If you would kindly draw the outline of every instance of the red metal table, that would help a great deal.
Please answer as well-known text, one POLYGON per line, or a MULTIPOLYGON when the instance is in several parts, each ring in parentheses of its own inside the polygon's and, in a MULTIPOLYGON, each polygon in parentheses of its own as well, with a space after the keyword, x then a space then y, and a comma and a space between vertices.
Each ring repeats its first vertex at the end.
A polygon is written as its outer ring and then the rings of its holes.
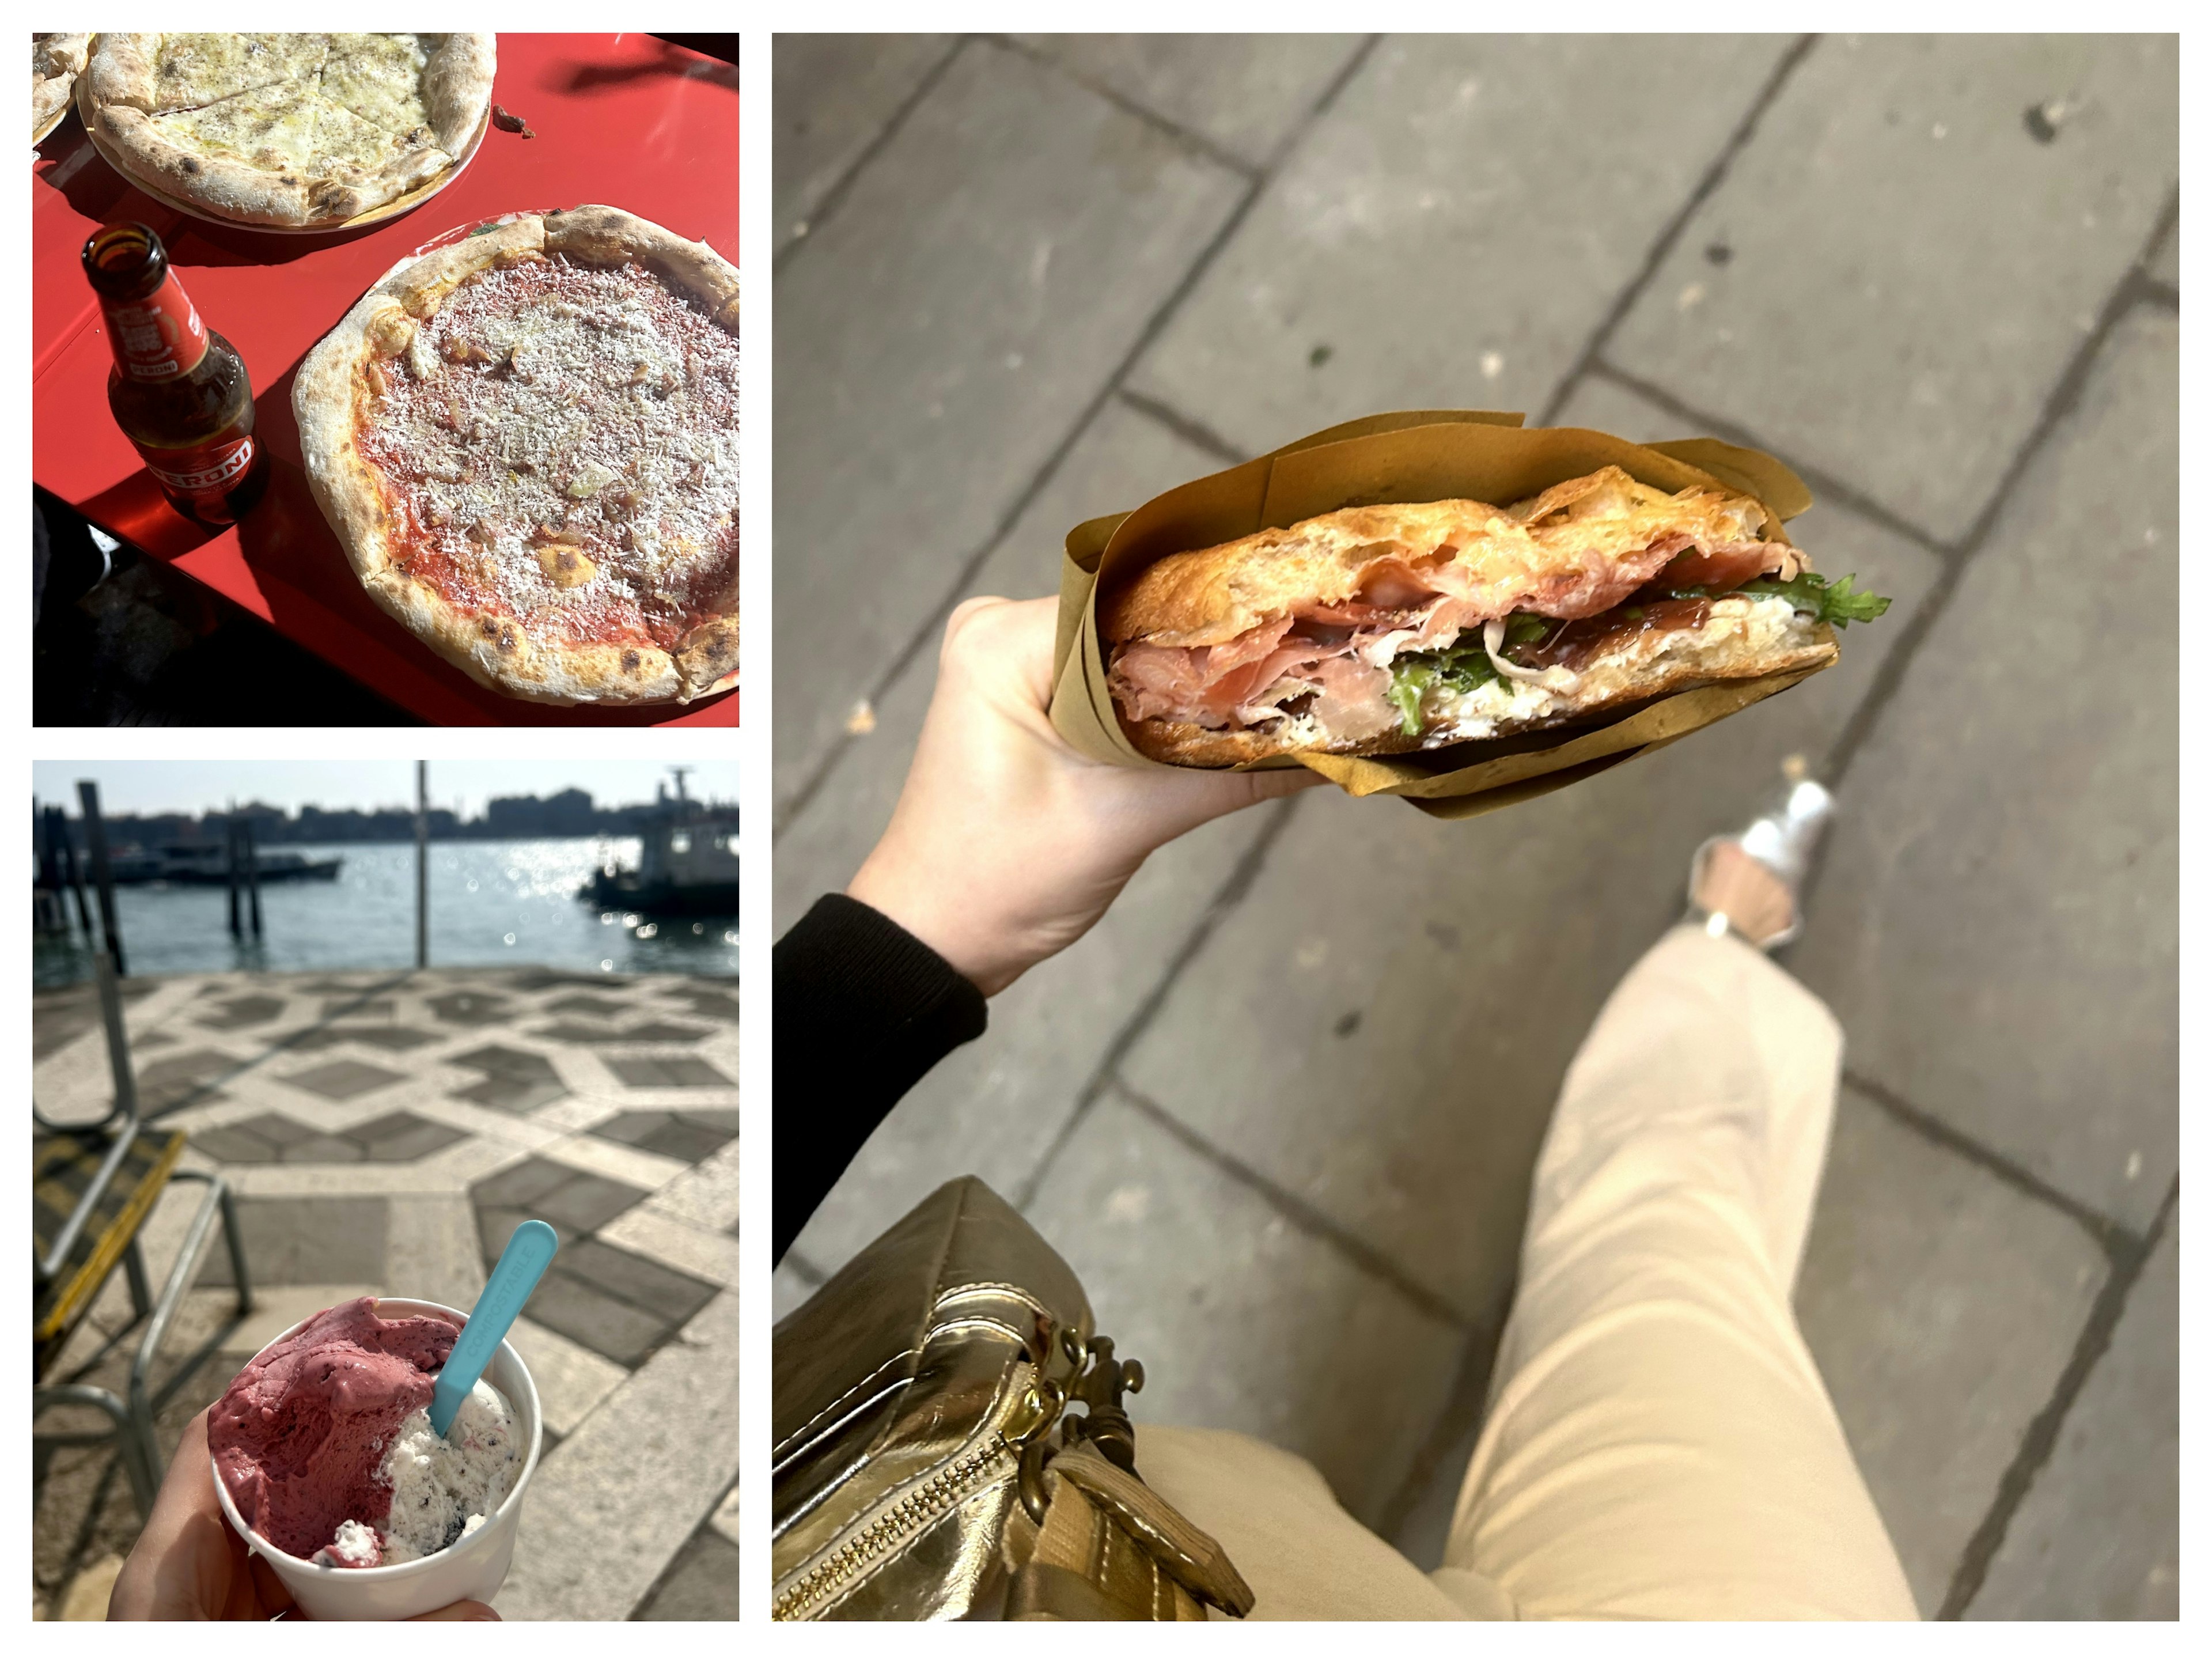
POLYGON ((737 691, 687 708, 597 708, 539 706, 485 690, 434 655, 367 598, 305 484, 290 404, 294 374, 305 355, 366 289, 413 250, 449 228, 509 212, 599 203, 618 205, 738 258, 738 70, 647 35, 500 35, 495 100, 528 122, 534 138, 492 129, 460 177, 412 212, 362 230, 325 235, 285 234, 204 222, 151 201, 99 157, 73 112, 40 149, 33 212, 33 480, 111 533, 252 613, 413 714, 435 724, 736 725, 737 691), (271 479, 264 499, 236 528, 215 533, 173 512, 109 413, 105 392, 112 357, 99 307, 79 263, 82 243, 102 223, 134 219, 155 228, 198 311, 241 352, 256 388, 257 433, 270 457, 271 479))

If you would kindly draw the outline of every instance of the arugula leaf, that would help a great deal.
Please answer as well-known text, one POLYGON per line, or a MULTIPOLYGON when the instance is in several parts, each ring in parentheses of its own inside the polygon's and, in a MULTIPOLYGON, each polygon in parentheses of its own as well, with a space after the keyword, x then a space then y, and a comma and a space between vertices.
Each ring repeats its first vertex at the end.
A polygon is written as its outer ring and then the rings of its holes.
POLYGON ((1856 575, 1847 575, 1832 585, 1808 569, 1788 582, 1770 579, 1754 580, 1736 589, 1742 594, 1785 597, 1798 611, 1843 629, 1854 620, 1864 623, 1881 616, 1890 605, 1890 598, 1854 589, 1856 575))
POLYGON ((1423 695, 1437 676, 1434 666, 1415 657, 1399 657, 1391 662, 1392 683, 1387 695, 1400 711, 1402 732, 1408 737, 1419 736, 1422 728, 1421 705, 1423 695))
POLYGON ((1500 677, 1478 635, 1476 641, 1438 649, 1399 654, 1389 664, 1393 680, 1387 695, 1400 711, 1403 733, 1411 737, 1420 733, 1422 697, 1429 688, 1437 684, 1459 693, 1468 693, 1500 677))

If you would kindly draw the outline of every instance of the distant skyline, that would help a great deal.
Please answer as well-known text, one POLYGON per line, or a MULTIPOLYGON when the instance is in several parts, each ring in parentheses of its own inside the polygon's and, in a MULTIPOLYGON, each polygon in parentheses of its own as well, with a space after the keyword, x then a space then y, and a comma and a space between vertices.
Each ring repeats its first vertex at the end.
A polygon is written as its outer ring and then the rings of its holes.
MULTIPOLYGON (((254 801, 292 813, 306 804, 331 810, 414 807, 415 763, 407 760, 37 760, 33 763, 35 800, 78 813, 76 782, 88 779, 97 782, 105 814, 203 813, 254 801)), ((602 806, 651 801, 657 782, 672 781, 669 763, 644 761, 433 759, 428 772, 431 804, 471 818, 481 816, 489 797, 532 794, 544 798, 570 787, 582 787, 602 806)), ((688 763, 687 786, 694 796, 736 800, 740 763, 732 760, 688 763)))

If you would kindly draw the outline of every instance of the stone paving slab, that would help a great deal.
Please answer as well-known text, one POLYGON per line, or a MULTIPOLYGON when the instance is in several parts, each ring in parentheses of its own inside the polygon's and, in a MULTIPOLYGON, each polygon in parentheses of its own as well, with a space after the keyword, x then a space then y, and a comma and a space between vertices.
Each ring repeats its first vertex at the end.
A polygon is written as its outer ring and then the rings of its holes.
POLYGON ((2111 291, 2143 248, 2177 177, 2179 90, 2173 36, 1834 36, 1823 39, 1785 87, 1722 187, 1705 204, 1610 347, 1610 356, 1637 374, 1853 484, 1944 540, 1960 534, 1982 509, 2111 291), (2023 112, 2057 99, 2070 106, 2052 141, 2038 142, 2023 112))
POLYGON ((933 69, 942 63, 955 44, 955 37, 940 34, 860 35, 780 33, 774 38, 774 243, 778 252, 806 232, 808 220, 933 69))
POLYGON ((2111 1346, 2069 1411, 2053 1450, 2007 1531, 1982 1589, 1967 1608, 1969 1617, 1982 1619, 2179 1619, 2179 1222, 2169 1228, 2134 1286, 2111 1346))
POLYGON ((1942 1607, 1960 1555, 1990 1506, 2027 1426, 2047 1402, 2106 1278, 2106 1261, 2096 1241, 2072 1219, 1904 1126, 1848 1087, 1839 1099, 1834 1138, 1795 1299, 1800 1321, 1924 1615, 1942 1607))
POLYGON ((1255 454, 1341 420, 1401 407, 1491 407, 1539 413, 1750 103, 1787 44, 1772 37, 1425 37, 1383 40, 1297 149, 1133 375, 1133 385, 1255 454), (1610 106, 1636 110, 1634 142, 1590 112, 1610 106), (1696 95, 1654 95, 1655 88, 1695 85, 1696 95))
POLYGON ((776 797, 785 801, 835 743, 855 701, 870 693, 1133 345, 1244 187, 1237 175, 1191 155, 1156 128, 1017 52, 986 46, 966 50, 916 108, 905 130, 778 277, 776 429, 781 501, 776 512, 779 681, 776 797))
MULTIPOLYGON (((928 1076, 878 1132, 794 1245, 796 1255, 814 1272, 830 1272, 941 1181, 972 1171, 1012 1198, 1058 1133, 1109 1043, 1265 820, 1257 811, 1212 826, 1156 854, 1082 946, 1048 962, 992 1003, 990 1031, 928 1076)), ((1141 501, 1219 465, 1151 418, 1117 402, 1108 405, 971 584, 970 592, 1027 598, 1056 590, 1063 536, 1075 523, 1141 501)), ((795 922, 821 892, 843 888, 890 819, 936 678, 935 649, 922 650, 884 699, 873 733, 850 742, 807 815, 807 827, 777 847, 775 883, 779 929, 795 922)))
POLYGON ((2178 1157, 2178 642, 2171 625, 2144 623, 2172 607, 2178 527, 2177 318, 2138 308, 2115 334, 2076 410, 2022 486, 1905 678, 1844 789, 1842 821, 1814 898, 1800 971, 1850 1030, 1852 1068, 2002 1152, 2092 1207, 2139 1229, 2163 1196, 2178 1157), (2113 641, 2126 638, 2124 672, 2106 668, 2113 641))
MULTIPOLYGON (((735 1008, 730 986, 665 976, 591 980, 628 1039, 580 1048, 546 1036, 543 1000, 576 990, 558 973, 422 972, 380 979, 374 1007, 339 984, 279 976, 161 979, 134 995, 125 1021, 135 1045, 179 1026, 204 1040, 215 1079, 161 1119, 188 1132, 185 1164, 222 1172, 233 1183, 259 1303, 252 1317, 229 1327, 228 1256, 218 1241, 208 1255, 167 1359, 172 1366, 204 1335, 219 1338, 221 1352, 156 1422, 164 1447, 253 1351, 305 1317, 350 1297, 391 1292, 466 1308, 481 1289, 487 1260, 522 1213, 544 1209, 564 1240, 551 1271, 513 1335, 538 1384, 550 1435, 542 1475, 556 1468, 583 1432, 602 1457, 658 1426, 628 1394, 702 1328, 728 1327, 721 1365, 694 1360, 684 1382, 704 1432, 728 1426, 727 1453, 735 1455, 735 1085, 635 1088, 615 1066, 626 1060, 710 1063, 734 1075, 738 1035, 732 1020, 685 1025, 683 1043, 659 1043, 678 1011, 718 998, 735 1008), (505 1016, 499 1039, 544 1094, 493 1108, 465 1095, 483 1080, 483 1012, 505 1016), (376 1085, 355 1085, 350 1070, 303 1088, 300 1073, 371 1066, 362 1051, 375 1051, 376 1085), (414 1037, 360 1042, 362 1031, 414 1037)), ((41 1449, 34 1517, 39 1590, 66 1592, 72 1575, 129 1548, 138 1521, 109 1449, 41 1449)), ((63 999, 52 1017, 42 997, 33 1016, 52 1033, 33 1078, 41 1107, 74 1119, 101 1112, 110 1085, 103 1036, 63 999)), ((537 1564, 565 1576, 563 1613, 620 1618, 635 1610, 655 1583, 560 1552, 580 1525, 530 1538, 534 1502, 522 1544, 537 1564)), ((127 1286, 118 1271, 59 1361, 114 1382, 137 1336, 104 1355, 101 1342, 131 1323, 127 1286)), ((708 1487, 655 1486, 659 1523, 682 1524, 659 1558, 664 1566, 720 1505, 735 1468, 708 1487)), ((151 1276, 164 1280, 203 1190, 189 1183, 166 1192, 143 1232, 151 1276)), ((663 1608, 700 1601, 698 1577, 663 1608)), ((712 1444, 695 1449, 708 1466, 726 1449, 712 1444)))
POLYGON ((1358 51, 1362 38, 1355 35, 1203 35, 1032 34, 1018 37, 1025 46, 1054 60, 1078 77, 1104 88, 1199 137, 1247 167, 1260 167, 1269 161, 1358 51))
POLYGON ((1146 1388, 1130 1405, 1141 1437, 1144 1420, 1242 1430, 1306 1455, 1322 1469, 1348 1510, 1371 1523, 1395 1493, 1443 1396, 1462 1332, 1348 1262, 1338 1249, 1292 1225, 1280 1211, 1116 1098, 1104 1100, 1086 1120, 1040 1189, 1028 1215, 1083 1280, 1101 1330, 1116 1340, 1116 1354, 1144 1362, 1146 1388))
POLYGON ((621 1603, 623 1615, 641 1601, 722 1498, 737 1475, 739 1438, 738 1293, 722 1292, 601 1406, 542 1463, 532 1487, 511 1573, 496 1602, 503 1617, 520 1620, 605 1618, 609 1605, 621 1603))

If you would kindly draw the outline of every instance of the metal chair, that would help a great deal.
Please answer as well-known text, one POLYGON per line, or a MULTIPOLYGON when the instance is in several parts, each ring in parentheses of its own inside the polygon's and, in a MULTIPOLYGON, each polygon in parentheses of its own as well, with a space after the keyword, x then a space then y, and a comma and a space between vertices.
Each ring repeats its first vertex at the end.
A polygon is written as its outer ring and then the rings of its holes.
POLYGON ((76 1403, 98 1407, 114 1422, 112 1435, 80 1434, 50 1438, 71 1446, 115 1441, 143 1518, 149 1513, 163 1471, 154 1428, 154 1415, 220 1344, 219 1336, 194 1353, 160 1390, 149 1392, 149 1377, 220 1214, 237 1288, 239 1316, 251 1313, 252 1297, 233 1195, 222 1177, 177 1167, 186 1140, 185 1132, 148 1130, 143 1127, 112 960, 105 951, 94 956, 97 985, 115 1091, 111 1111, 95 1124, 60 1125, 32 1110, 39 1131, 33 1156, 34 1300, 34 1417, 53 1404, 76 1403), (124 1397, 96 1385, 43 1380, 119 1262, 125 1270, 137 1323, 145 1323, 124 1397), (139 1233, 163 1189, 173 1180, 209 1184, 157 1302, 152 1298, 139 1233))

